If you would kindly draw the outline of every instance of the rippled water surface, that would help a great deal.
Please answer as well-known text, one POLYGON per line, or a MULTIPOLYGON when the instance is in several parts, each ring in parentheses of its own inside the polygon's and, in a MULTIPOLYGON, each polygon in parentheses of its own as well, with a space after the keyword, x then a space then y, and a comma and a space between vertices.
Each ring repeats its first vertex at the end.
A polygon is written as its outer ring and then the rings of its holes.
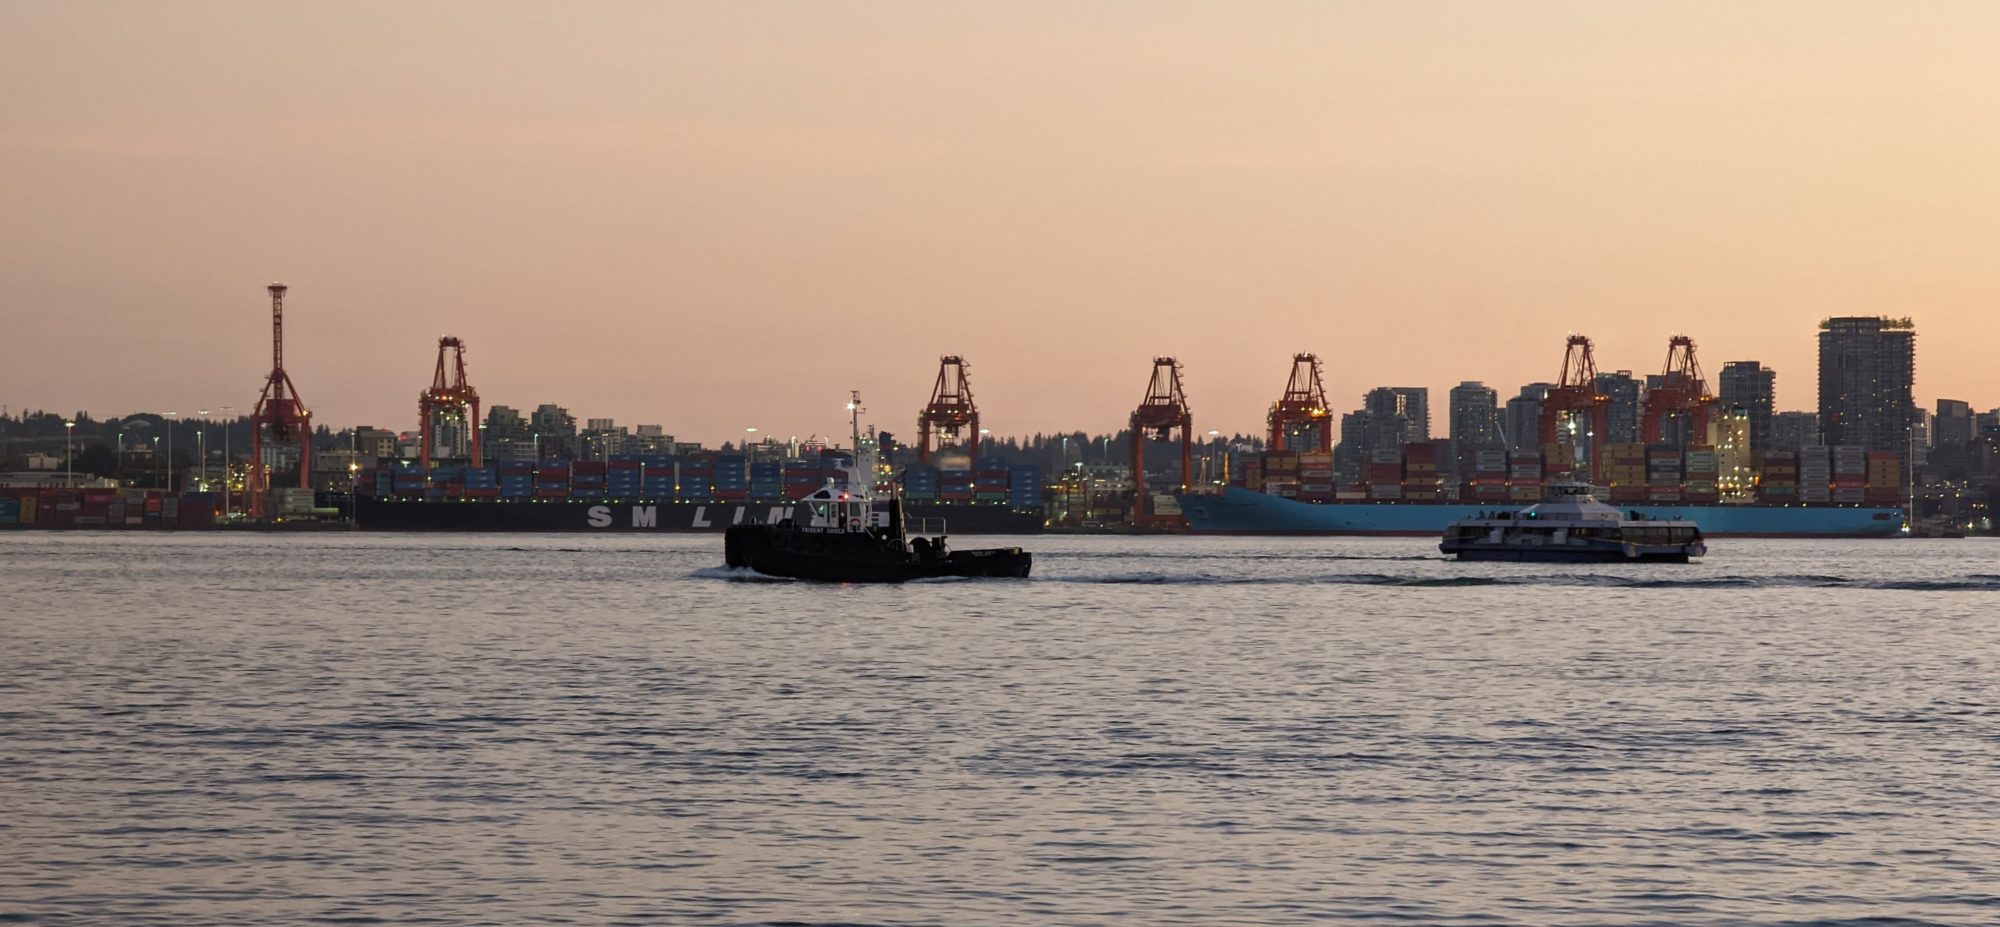
POLYGON ((2000 542, 1716 542, 1708 561, 1686 567, 1547 567, 1445 563, 1425 541, 1037 538, 1035 579, 845 588, 750 579, 719 569, 719 537, 0 534, 0 921, 36 923, 1283 924, 2000 924, 2000 542))

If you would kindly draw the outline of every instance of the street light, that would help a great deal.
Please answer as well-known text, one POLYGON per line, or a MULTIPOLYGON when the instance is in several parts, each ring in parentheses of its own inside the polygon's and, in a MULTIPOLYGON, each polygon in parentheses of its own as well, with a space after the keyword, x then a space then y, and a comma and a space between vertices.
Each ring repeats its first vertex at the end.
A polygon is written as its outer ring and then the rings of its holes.
POLYGON ((233 416, 233 407, 223 406, 220 410, 225 413, 224 426, 224 466, 223 517, 226 522, 230 515, 230 475, 231 467, 230 444, 230 427, 233 416))
MULTIPOLYGON (((173 495, 173 478, 174 474, 172 466, 173 448, 173 425, 169 422, 166 427, 168 448, 165 463, 165 487, 169 495, 173 495)), ((173 411, 169 411, 162 414, 162 419, 175 418, 178 413, 173 411)))
POLYGON ((66 488, 74 489, 73 452, 73 432, 75 425, 74 420, 65 420, 66 452, 65 456, 66 466, 66 488))
POLYGON ((203 416, 203 423, 198 433, 198 447, 200 491, 206 493, 208 468, 205 448, 205 436, 208 425, 207 417, 211 410, 198 410, 199 414, 203 416))
MULTIPOLYGON (((754 435, 760 430, 756 427, 746 427, 746 438, 745 442, 746 452, 746 468, 754 469, 754 458, 755 452, 754 435)), ((750 478, 750 473, 746 472, 746 480, 750 478)))

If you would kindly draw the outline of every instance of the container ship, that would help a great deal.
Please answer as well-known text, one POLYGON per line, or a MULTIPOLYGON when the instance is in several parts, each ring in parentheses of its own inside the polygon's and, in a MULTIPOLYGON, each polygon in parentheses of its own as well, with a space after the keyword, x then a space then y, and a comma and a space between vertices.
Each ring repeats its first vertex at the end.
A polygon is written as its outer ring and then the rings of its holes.
MULTIPOLYGON (((609 460, 554 463, 509 462, 493 466, 443 466, 427 469, 412 460, 360 471, 355 484, 354 519, 359 529, 393 531, 656 532, 721 532, 733 524, 771 522, 785 518, 794 501, 829 484, 847 486, 852 466, 848 457, 750 461, 743 455, 719 454, 691 457, 613 455, 609 460)), ((908 518, 942 519, 946 530, 954 535, 1038 533, 1045 527, 1040 467, 986 458, 967 469, 908 468, 892 481, 885 476, 879 492, 900 491, 908 518)))
MULTIPOLYGON (((1191 533, 1256 535, 1380 535, 1435 536, 1453 521, 1497 508, 1523 508, 1540 500, 1545 481, 1578 469, 1566 446, 1548 454, 1489 448, 1475 450, 1456 463, 1463 480, 1448 478, 1438 464, 1451 456, 1449 442, 1429 442, 1373 451, 1361 467, 1362 482, 1336 483, 1331 453, 1266 454, 1246 465, 1239 482, 1212 493, 1181 493, 1177 503, 1191 533)), ((1605 444, 1595 491, 1604 502, 1645 518, 1691 520, 1709 537, 1890 537, 1903 529, 1899 455, 1853 447, 1815 447, 1750 456, 1707 448, 1605 444)))

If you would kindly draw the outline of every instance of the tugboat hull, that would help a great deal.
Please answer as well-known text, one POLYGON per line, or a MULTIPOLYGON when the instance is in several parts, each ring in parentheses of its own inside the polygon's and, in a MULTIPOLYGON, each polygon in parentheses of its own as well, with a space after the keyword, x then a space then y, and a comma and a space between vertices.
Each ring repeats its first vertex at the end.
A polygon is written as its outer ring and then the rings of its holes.
POLYGON ((732 568, 747 568, 768 576, 841 583, 895 583, 932 578, 1026 578, 1032 566, 1032 555, 1018 548, 953 551, 939 555, 909 551, 862 533, 810 534, 759 525, 742 525, 729 528, 725 536, 725 563, 732 568))

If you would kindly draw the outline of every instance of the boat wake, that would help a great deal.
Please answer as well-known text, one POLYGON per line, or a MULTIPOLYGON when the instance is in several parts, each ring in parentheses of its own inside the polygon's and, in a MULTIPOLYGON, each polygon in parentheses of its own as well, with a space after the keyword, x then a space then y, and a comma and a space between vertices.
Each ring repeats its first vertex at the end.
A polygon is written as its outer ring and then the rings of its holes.
POLYGON ((1739 589, 1812 588, 1911 591, 2000 591, 2000 575, 1976 574, 1964 577, 1917 580, 1875 581, 1828 575, 1808 574, 1765 576, 1665 577, 1655 576, 1638 577, 1598 574, 1515 576, 1452 576, 1361 573, 1308 576, 1234 576, 1147 572, 1081 576, 1039 576, 1033 581, 1098 585, 1142 585, 1285 586, 1340 585, 1422 588, 1574 586, 1619 589, 1739 589))
POLYGON ((790 583, 798 581, 788 578, 770 576, 758 573, 747 567, 735 568, 724 566, 713 566, 694 570, 690 575, 695 578, 747 583, 790 583))

